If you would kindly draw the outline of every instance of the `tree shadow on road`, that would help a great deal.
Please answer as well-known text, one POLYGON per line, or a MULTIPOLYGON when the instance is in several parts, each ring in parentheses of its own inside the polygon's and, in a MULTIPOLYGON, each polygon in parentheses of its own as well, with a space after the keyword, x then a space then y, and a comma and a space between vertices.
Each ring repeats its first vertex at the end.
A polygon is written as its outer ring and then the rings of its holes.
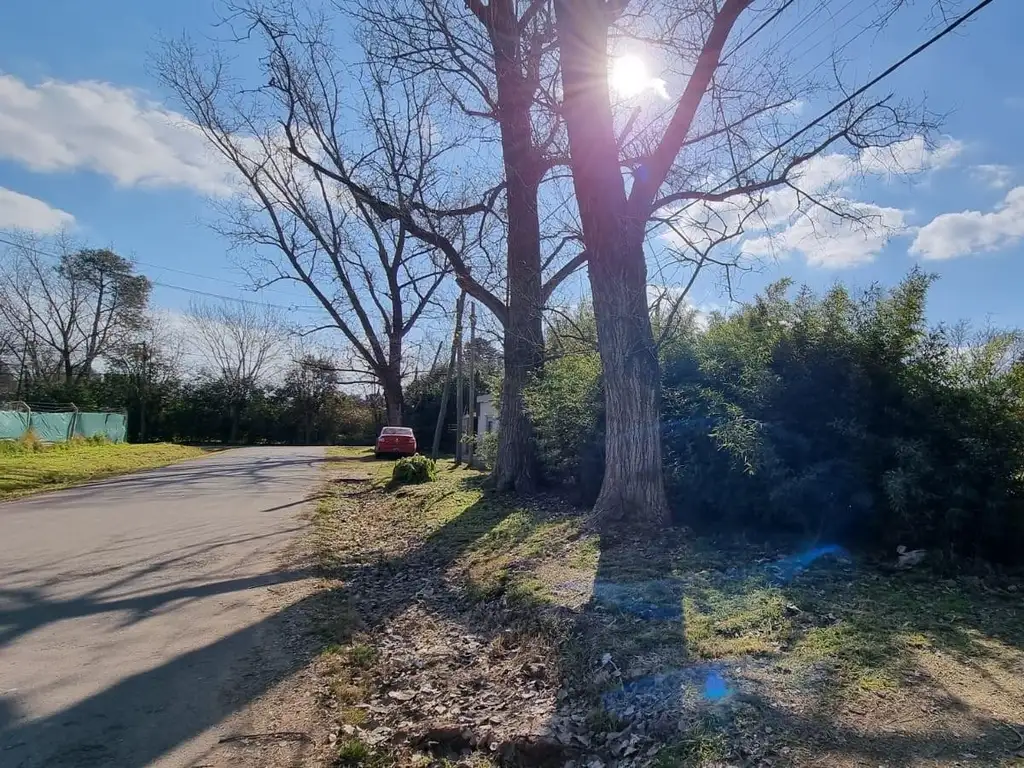
MULTIPOLYGON (((404 554, 370 563, 333 563, 334 575, 344 577, 346 585, 306 596, 261 621, 151 669, 127 677, 104 690, 53 714, 29 721, 20 716, 17 693, 0 693, 0 750, 4 763, 25 768, 95 765, 142 768, 220 722, 313 661, 327 646, 346 642, 354 630, 375 628, 408 607, 417 595, 447 592, 442 575, 446 566, 508 512, 501 506, 478 503, 443 525, 418 546, 404 554), (267 653, 282 642, 288 645, 288 653, 267 653), (232 691, 226 699, 216 693, 224 688, 232 691)), ((0 613, 0 646, 52 622, 113 611, 126 613, 129 621, 141 621, 157 609, 172 610, 181 601, 307 578, 312 572, 300 569, 180 587, 132 597, 107 599, 94 595, 49 602, 30 590, 0 592, 6 606, 0 613)))

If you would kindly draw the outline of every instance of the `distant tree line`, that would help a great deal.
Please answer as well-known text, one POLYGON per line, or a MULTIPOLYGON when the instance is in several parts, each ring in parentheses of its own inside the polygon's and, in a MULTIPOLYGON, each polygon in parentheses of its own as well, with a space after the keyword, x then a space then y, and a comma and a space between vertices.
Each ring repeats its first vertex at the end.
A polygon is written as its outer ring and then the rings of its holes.
MULTIPOLYGON (((43 243, 21 238, 0 257, 0 400, 18 400, 45 406, 73 403, 81 410, 124 409, 128 414, 128 437, 133 441, 215 442, 220 443, 369 444, 396 411, 380 386, 346 383, 351 368, 327 353, 297 350, 284 317, 271 306, 255 302, 193 303, 175 328, 149 308, 150 280, 137 272, 131 261, 111 251, 81 248, 64 239, 43 243)), ((410 394, 403 418, 416 429, 422 443, 429 445, 440 406, 448 361, 434 362, 422 376, 416 371, 400 384, 410 394)), ((485 391, 500 365, 500 358, 488 342, 477 339, 473 353, 478 360, 478 391, 485 391)), ((441 448, 449 451, 455 444, 455 398, 449 398, 441 448)))

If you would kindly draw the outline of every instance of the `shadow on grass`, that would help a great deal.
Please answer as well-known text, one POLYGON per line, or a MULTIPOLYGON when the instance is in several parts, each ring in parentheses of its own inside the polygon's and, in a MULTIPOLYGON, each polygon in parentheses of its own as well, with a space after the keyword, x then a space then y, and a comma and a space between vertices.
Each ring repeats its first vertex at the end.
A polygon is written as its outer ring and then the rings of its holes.
MULTIPOLYGON (((789 745, 806 744, 806 753, 908 766, 918 758, 955 761, 970 753, 995 761, 1024 746, 1020 723, 992 715, 988 709, 964 702, 941 680, 921 668, 918 653, 924 650, 954 659, 974 674, 1007 685, 1019 674, 1021 659, 997 649, 1024 649, 1024 625, 1019 596, 972 579, 942 580, 925 571, 889 572, 856 563, 837 547, 790 548, 788 556, 776 549, 683 540, 676 530, 646 541, 603 530, 592 599, 578 616, 571 641, 562 648, 567 700, 603 708, 618 730, 631 728, 665 747, 659 765, 695 766, 713 762, 773 760, 775 764, 794 764, 789 745), (846 716, 862 697, 892 693, 891 700, 858 723, 846 716), (902 729, 892 713, 915 724, 902 729)), ((604 759, 620 757, 624 741, 608 745, 604 759)), ((556 713, 556 721, 572 712, 556 713)))

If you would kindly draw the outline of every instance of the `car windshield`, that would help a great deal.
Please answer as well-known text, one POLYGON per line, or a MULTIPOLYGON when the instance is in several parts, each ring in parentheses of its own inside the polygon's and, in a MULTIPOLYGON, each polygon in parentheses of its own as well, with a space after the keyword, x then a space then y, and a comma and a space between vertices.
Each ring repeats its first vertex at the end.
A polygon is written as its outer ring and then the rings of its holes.
POLYGON ((381 434, 383 436, 405 436, 409 437, 413 436, 412 428, 394 427, 383 427, 381 434))

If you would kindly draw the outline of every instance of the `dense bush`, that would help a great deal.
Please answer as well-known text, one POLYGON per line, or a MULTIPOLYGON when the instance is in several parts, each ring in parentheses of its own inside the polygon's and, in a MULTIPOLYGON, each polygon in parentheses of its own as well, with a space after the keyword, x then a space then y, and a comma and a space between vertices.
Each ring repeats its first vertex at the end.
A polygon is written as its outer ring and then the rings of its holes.
MULTIPOLYGON (((754 528, 840 538, 846 542, 892 547, 898 543, 942 549, 952 554, 1011 560, 1024 548, 1024 372, 1017 335, 991 333, 971 340, 959 328, 928 328, 923 315, 930 278, 915 271, 892 291, 873 288, 856 296, 840 286, 819 297, 805 289, 792 294, 788 281, 775 284, 749 305, 728 316, 713 316, 705 329, 683 323, 662 348, 665 477, 676 516, 689 524, 731 529, 754 528)), ((553 478, 600 477, 600 465, 580 464, 600 441, 602 423, 599 372, 594 354, 579 348, 550 363, 528 397, 545 468, 553 478)))
POLYGON ((546 365, 544 374, 527 388, 525 399, 535 425, 535 439, 542 468, 549 483, 575 487, 582 502, 592 502, 599 490, 603 470, 604 412, 600 359, 595 351, 579 349, 553 360, 546 365))
POLYGON ((397 486, 430 482, 437 478, 436 462, 430 458, 417 453, 400 459, 395 463, 392 474, 392 485, 397 486))

